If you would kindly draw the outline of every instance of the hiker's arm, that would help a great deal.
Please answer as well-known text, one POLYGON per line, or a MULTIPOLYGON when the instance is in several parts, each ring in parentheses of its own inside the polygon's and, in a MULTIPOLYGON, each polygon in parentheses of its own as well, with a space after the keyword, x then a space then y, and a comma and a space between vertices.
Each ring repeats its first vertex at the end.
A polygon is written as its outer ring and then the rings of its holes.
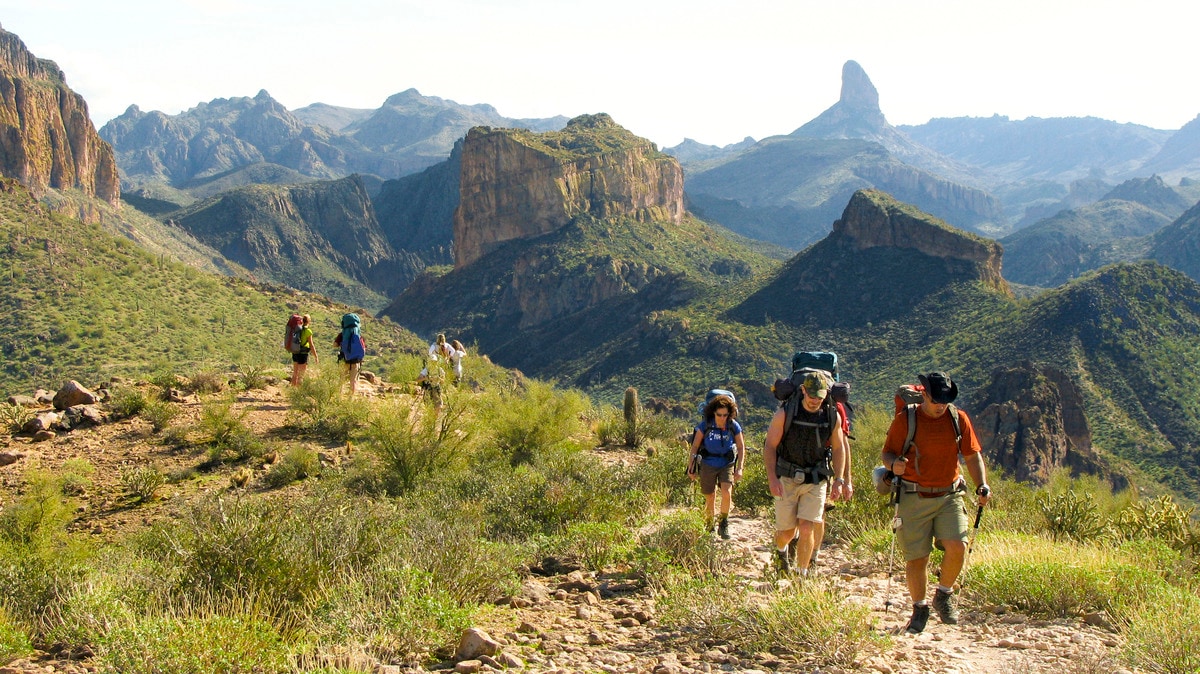
POLYGON ((852 461, 851 446, 848 438, 844 438, 844 469, 840 475, 845 482, 843 488, 843 499, 849 501, 853 494, 853 486, 851 473, 852 461))
POLYGON ((746 456, 746 449, 744 439, 744 433, 740 433, 735 436, 736 455, 735 462, 734 477, 735 481, 740 478, 743 472, 746 456))
POLYGON ((786 415, 784 410, 780 408, 773 417, 767 432, 764 447, 764 465, 767 475, 770 492, 774 497, 782 497, 782 485, 776 474, 776 450, 783 437, 784 425, 786 415))
POLYGON ((687 474, 694 480, 697 476, 696 472, 693 472, 692 468, 698 456, 699 450, 704 438, 704 434, 701 429, 696 429, 693 436, 693 440, 690 451, 688 455, 687 474))
POLYGON ((980 488, 987 486, 985 465, 981 453, 974 453, 964 457, 964 464, 971 476, 973 482, 976 487, 976 493, 978 497, 978 501, 980 505, 985 505, 990 497, 990 486, 986 494, 981 492, 980 488))
POLYGON ((831 492, 831 496, 835 501, 842 497, 844 493, 846 482, 843 476, 846 470, 846 442, 840 424, 835 427, 831 440, 833 474, 835 478, 831 492))

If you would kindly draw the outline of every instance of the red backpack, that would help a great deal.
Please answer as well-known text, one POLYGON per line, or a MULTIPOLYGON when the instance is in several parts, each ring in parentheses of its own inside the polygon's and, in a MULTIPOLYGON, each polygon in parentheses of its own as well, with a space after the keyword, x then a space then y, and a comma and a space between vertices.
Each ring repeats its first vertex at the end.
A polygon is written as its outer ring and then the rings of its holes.
POLYGON ((302 325, 302 316, 299 314, 292 314, 287 323, 285 331, 284 345, 284 349, 294 354, 301 352, 302 346, 300 343, 299 336, 302 325))

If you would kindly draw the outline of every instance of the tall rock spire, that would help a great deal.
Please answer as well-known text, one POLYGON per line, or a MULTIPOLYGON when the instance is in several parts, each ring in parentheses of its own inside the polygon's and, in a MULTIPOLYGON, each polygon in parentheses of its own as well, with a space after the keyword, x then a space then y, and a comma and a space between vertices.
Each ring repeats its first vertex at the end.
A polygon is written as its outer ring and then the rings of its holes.
POLYGON ((863 69, 857 62, 850 60, 843 65, 840 100, 817 117, 793 132, 793 136, 825 138, 859 138, 875 140, 882 136, 894 134, 894 130, 886 120, 880 108, 878 92, 863 69))

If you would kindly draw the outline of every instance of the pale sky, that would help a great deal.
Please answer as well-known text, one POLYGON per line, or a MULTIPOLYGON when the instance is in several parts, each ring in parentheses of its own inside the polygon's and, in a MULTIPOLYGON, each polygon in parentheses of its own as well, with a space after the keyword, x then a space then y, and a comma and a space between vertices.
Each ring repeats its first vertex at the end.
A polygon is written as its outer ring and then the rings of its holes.
POLYGON ((881 108, 892 124, 922 124, 934 117, 1006 115, 1011 118, 1089 116, 1174 130, 1200 115, 1200 87, 1196 86, 1195 11, 1187 1, 979 0, 591 0, 346 0, 0 0, 0 25, 19 36, 36 56, 57 61, 74 90, 84 95, 97 128, 132 105, 174 114, 215 98, 253 96, 262 88, 291 110, 316 102, 355 108, 378 108, 389 95, 411 88, 465 104, 488 103, 510 118, 606 112, 629 130, 666 148, 688 138, 714 145, 789 133, 837 101, 843 62, 858 60, 879 91, 881 108))

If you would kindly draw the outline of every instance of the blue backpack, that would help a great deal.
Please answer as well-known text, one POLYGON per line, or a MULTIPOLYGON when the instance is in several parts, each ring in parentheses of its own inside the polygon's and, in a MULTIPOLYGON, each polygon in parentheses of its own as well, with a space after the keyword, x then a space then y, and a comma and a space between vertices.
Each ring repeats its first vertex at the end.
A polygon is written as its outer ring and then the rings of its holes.
POLYGON ((365 347, 359 331, 361 321, 358 315, 353 313, 348 313, 343 315, 341 322, 342 331, 341 335, 340 354, 343 359, 349 361, 361 361, 365 356, 365 347))

